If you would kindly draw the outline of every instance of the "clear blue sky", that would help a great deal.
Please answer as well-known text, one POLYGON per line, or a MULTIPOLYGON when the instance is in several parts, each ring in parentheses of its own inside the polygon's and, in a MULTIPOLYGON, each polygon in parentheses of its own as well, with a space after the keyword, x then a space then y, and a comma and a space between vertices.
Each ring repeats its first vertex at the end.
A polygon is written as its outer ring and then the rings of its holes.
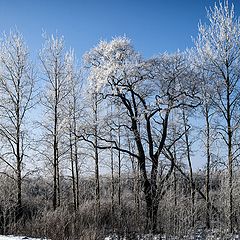
MULTIPOLYGON (((105 39, 110 40, 112 36, 125 35, 132 39, 136 49, 144 55, 148 57, 165 51, 172 52, 178 49, 182 50, 192 46, 191 36, 196 36, 199 19, 206 22, 206 8, 214 4, 215 0, 0 0, 0 32, 4 31, 8 32, 16 27, 22 33, 32 53, 37 53, 42 44, 42 39, 41 34, 43 29, 50 34, 58 32, 59 35, 64 35, 67 47, 71 46, 75 51, 79 59, 84 52, 96 45, 100 39, 105 39)), ((236 5, 235 9, 237 14, 240 9, 240 0, 230 0, 236 5)))
MULTIPOLYGON (((42 45, 43 41, 41 34, 44 29, 48 34, 57 33, 65 36, 66 47, 73 47, 79 60, 83 54, 98 43, 100 39, 105 39, 109 40, 114 36, 125 35, 131 38, 136 49, 145 56, 148 57, 167 51, 172 53, 178 49, 182 50, 193 45, 191 37, 197 36, 199 20, 206 21, 206 7, 213 6, 216 0, 0 0, 0 32, 7 31, 17 28, 23 35, 34 57, 36 57, 38 52, 42 45)), ((236 15, 240 15, 240 0, 229 0, 231 4, 234 1, 236 15)), ((194 163, 195 167, 201 166, 203 163, 198 161, 194 163)))

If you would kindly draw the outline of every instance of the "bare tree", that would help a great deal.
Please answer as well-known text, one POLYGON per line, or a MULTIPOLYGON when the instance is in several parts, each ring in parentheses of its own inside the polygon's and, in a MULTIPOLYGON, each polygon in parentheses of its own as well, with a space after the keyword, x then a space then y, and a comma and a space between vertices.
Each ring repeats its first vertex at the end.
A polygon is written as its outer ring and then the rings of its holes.
POLYGON ((35 77, 32 64, 30 63, 28 50, 20 33, 16 31, 11 33, 8 35, 4 35, 1 41, 0 61, 1 66, 0 81, 0 90, 1 94, 0 112, 1 115, 0 126, 1 141, 2 143, 0 159, 14 172, 14 178, 17 184, 17 190, 16 194, 17 204, 17 216, 21 218, 22 210, 22 185, 24 160, 30 145, 27 126, 26 125, 29 111, 33 106, 33 104, 35 77))
POLYGON ((46 83, 45 88, 41 102, 45 112, 45 116, 41 125, 44 129, 46 136, 45 134, 44 142, 47 143, 46 148, 51 150, 50 156, 47 154, 43 153, 49 160, 52 166, 53 174, 53 210, 60 206, 60 160, 62 156, 66 153, 65 149, 60 147, 61 145, 61 140, 64 134, 64 130, 67 124, 67 119, 65 115, 63 110, 66 96, 69 94, 66 69, 65 59, 64 44, 63 37, 56 37, 52 36, 50 37, 45 37, 45 42, 41 51, 40 52, 40 58, 42 65, 43 69, 44 79, 46 83))
MULTIPOLYGON (((80 130, 81 133, 84 133, 83 136, 87 133, 90 137, 90 140, 86 142, 89 143, 90 141, 90 147, 91 157, 94 161, 94 174, 95 208, 95 227, 97 227, 99 223, 100 211, 101 204, 100 203, 100 164, 99 162, 100 158, 100 154, 98 146, 99 142, 98 136, 102 136, 102 131, 106 131, 102 127, 102 119, 100 115, 102 111, 102 107, 101 105, 102 101, 102 97, 97 90, 97 86, 94 79, 92 83, 88 82, 87 89, 85 92, 85 99, 84 122, 80 130)), ((105 132, 104 134, 110 134, 105 132)), ((79 134, 76 136, 79 138, 79 134)), ((86 138, 84 137, 84 141, 86 138)))
POLYGON ((188 113, 187 114, 186 109, 183 108, 182 113, 183 122, 184 132, 185 141, 184 141, 186 148, 186 154, 188 165, 189 171, 189 175, 190 183, 189 181, 190 186, 191 204, 191 227, 194 228, 195 222, 195 195, 194 182, 193 171, 191 153, 191 147, 192 143, 190 140, 190 129, 188 113))
POLYGON ((202 61, 202 68, 211 72, 214 77, 213 84, 215 85, 216 95, 214 93, 214 99, 212 99, 219 117, 221 119, 218 123, 217 129, 222 138, 227 150, 228 174, 229 178, 228 179, 228 202, 229 206, 228 223, 229 231, 232 232, 234 219, 233 212, 233 173, 234 161, 238 155, 238 148, 233 140, 239 129, 239 118, 238 118, 240 94, 239 93, 239 82, 240 76, 239 72, 240 52, 239 44, 240 40, 240 20, 234 17, 234 12, 233 5, 230 9, 226 0, 223 5, 221 2, 218 7, 216 4, 215 7, 209 11, 208 15, 209 21, 209 25, 204 25, 200 24, 199 29, 199 36, 195 43, 199 60, 202 61))
POLYGON ((67 85, 69 93, 65 100, 67 108, 66 109, 66 117, 68 120, 68 125, 67 130, 69 145, 70 156, 71 170, 72 185, 73 199, 73 203, 75 211, 78 209, 80 203, 79 200, 79 172, 80 168, 79 155, 79 149, 77 135, 77 130, 79 127, 79 120, 83 104, 80 103, 82 86, 82 80, 80 71, 76 65, 76 60, 74 55, 74 51, 69 51, 65 57, 67 85))
POLYGON ((205 148, 206 160, 206 169, 205 184, 206 206, 206 227, 209 229, 211 226, 211 210, 210 187, 211 172, 213 144, 216 133, 215 134, 216 129, 213 128, 213 118, 215 113, 213 103, 211 99, 215 98, 214 97, 214 92, 213 88, 211 84, 212 79, 211 76, 211 72, 205 71, 200 69, 199 73, 202 77, 201 78, 202 85, 201 83, 201 94, 202 98, 201 113, 204 118, 205 126, 204 130, 202 131, 203 139, 203 144, 205 148))
MULTIPOLYGON (((143 190, 147 207, 147 230, 156 231, 158 204, 159 194, 161 194, 161 186, 164 181, 168 180, 173 168, 170 168, 166 178, 160 181, 160 187, 158 184, 158 172, 159 158, 163 149, 167 135, 169 115, 173 109, 178 108, 183 105, 187 105, 190 107, 197 105, 194 98, 196 91, 193 74, 187 70, 186 63, 183 56, 179 53, 171 56, 165 55, 155 59, 144 61, 134 50, 128 39, 124 38, 116 38, 109 42, 102 42, 95 48, 90 51, 86 56, 86 61, 91 66, 90 79, 96 79, 97 88, 105 97, 119 102, 121 107, 125 112, 126 123, 124 126, 136 143, 137 153, 130 151, 126 148, 118 146, 116 139, 114 148, 137 159, 140 168, 143 190), (151 166, 147 168, 147 164, 151 166)), ((112 142, 108 139, 101 139, 102 145, 99 144, 98 148, 109 148, 109 146, 103 146, 103 142, 107 143, 112 142)))

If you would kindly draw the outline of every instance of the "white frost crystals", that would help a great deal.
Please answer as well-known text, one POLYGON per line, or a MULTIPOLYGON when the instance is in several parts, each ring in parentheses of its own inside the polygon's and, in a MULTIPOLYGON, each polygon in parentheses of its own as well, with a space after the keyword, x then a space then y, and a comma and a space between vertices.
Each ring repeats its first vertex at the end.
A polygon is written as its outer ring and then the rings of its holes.
POLYGON ((119 81, 124 81, 126 76, 136 76, 136 70, 140 67, 139 64, 142 64, 140 56, 134 49, 129 39, 125 37, 115 37, 111 42, 102 41, 94 48, 87 53, 86 53, 84 57, 85 65, 91 69, 88 77, 91 87, 94 87, 94 90, 100 91, 103 85, 107 84, 108 82, 112 80, 112 76, 116 76, 119 81))
POLYGON ((240 31, 240 20, 234 16, 234 6, 229 7, 227 0, 223 3, 225 4, 219 3, 219 6, 215 5, 215 7, 208 12, 208 16, 210 24, 208 26, 200 24, 199 27, 199 35, 195 42, 196 48, 198 55, 199 61, 206 64, 205 67, 210 68, 215 67, 220 68, 225 65, 225 61, 221 61, 221 59, 228 59, 230 64, 238 62, 240 51, 239 53, 240 31))

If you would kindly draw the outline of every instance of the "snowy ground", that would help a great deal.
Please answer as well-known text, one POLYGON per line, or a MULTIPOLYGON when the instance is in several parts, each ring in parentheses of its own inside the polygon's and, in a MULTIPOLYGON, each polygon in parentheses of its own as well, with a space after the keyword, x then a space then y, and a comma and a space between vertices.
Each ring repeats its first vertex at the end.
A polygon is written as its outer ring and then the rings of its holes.
POLYGON ((33 238, 22 236, 4 236, 0 235, 0 240, 42 240, 44 239, 37 238, 33 238))
MULTIPOLYGON (((240 240, 240 235, 238 234, 231 234, 233 235, 225 234, 220 234, 218 231, 214 230, 209 231, 205 231, 202 229, 197 229, 195 232, 187 236, 184 236, 180 238, 178 237, 169 237, 171 236, 166 237, 165 235, 159 236, 161 235, 154 235, 146 234, 148 235, 137 236, 137 238, 128 238, 124 237, 120 238, 120 240, 136 239, 139 240, 240 240)), ((118 235, 111 235, 113 236, 106 237, 105 240, 119 240, 119 237, 116 236, 118 235)))

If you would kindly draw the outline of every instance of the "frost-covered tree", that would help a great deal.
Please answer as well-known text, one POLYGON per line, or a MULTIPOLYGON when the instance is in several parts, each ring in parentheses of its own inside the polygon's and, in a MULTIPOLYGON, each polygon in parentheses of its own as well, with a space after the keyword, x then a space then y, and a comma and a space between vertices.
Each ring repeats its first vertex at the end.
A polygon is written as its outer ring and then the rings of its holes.
POLYGON ((215 87, 215 91, 214 98, 212 100, 218 114, 219 120, 217 124, 217 128, 222 140, 226 147, 227 152, 228 178, 228 205, 229 211, 228 218, 229 232, 233 231, 234 216, 233 203, 233 177, 234 163, 239 153, 239 149, 234 139, 236 139, 239 128, 239 106, 240 100, 239 87, 240 73, 239 69, 240 59, 240 20, 234 16, 234 8, 229 6, 227 1, 223 2, 208 11, 209 24, 207 25, 200 24, 199 29, 199 35, 195 42, 198 61, 202 63, 202 68, 210 72, 213 78, 212 83, 215 87))
POLYGON ((206 206, 206 227, 209 229, 211 226, 211 207, 210 190, 211 168, 213 155, 212 153, 215 134, 215 130, 213 128, 213 123, 212 121, 215 113, 211 98, 212 98, 214 93, 213 88, 211 84, 211 72, 209 75, 209 72, 204 70, 198 74, 202 75, 201 76, 202 81, 201 88, 201 99, 202 97, 201 114, 204 119, 204 129, 201 130, 202 140, 203 145, 205 150, 206 160, 206 173, 205 184, 206 206))
POLYGON ((50 37, 46 37, 45 42, 41 51, 40 52, 40 58, 42 65, 45 83, 45 90, 43 94, 41 103, 44 109, 44 116, 43 120, 41 124, 42 125, 45 136, 43 140, 46 146, 46 148, 43 153, 50 163, 52 167, 53 177, 53 209, 55 210, 60 204, 60 161, 63 156, 66 152, 62 144, 64 135, 65 129, 67 125, 67 118, 65 115, 65 99, 69 93, 67 77, 66 64, 65 57, 64 42, 63 37, 56 37, 52 36, 50 37))
POLYGON ((103 119, 101 115, 103 109, 102 102, 102 98, 99 93, 97 85, 97 79, 92 79, 92 81, 88 82, 87 87, 85 94, 86 94, 85 101, 85 107, 84 111, 85 113, 83 118, 85 122, 82 124, 81 131, 83 134, 81 135, 83 138, 89 145, 90 154, 89 154, 94 161, 94 189, 95 195, 94 193, 95 201, 95 221, 96 227, 99 223, 100 215, 100 152, 98 147, 99 145, 99 140, 105 131, 105 128, 103 128, 103 119))
POLYGON ((184 105, 191 107, 197 105, 195 97, 196 91, 196 84, 193 72, 188 70, 187 63, 183 55, 179 53, 171 55, 165 54, 155 59, 145 60, 134 50, 129 39, 122 37, 118 37, 109 42, 103 41, 85 55, 85 60, 90 68, 89 80, 96 81, 96 89, 107 99, 119 104, 124 114, 120 117, 125 120, 121 124, 135 143, 137 151, 133 152, 123 145, 119 146, 117 140, 99 139, 99 143, 98 147, 103 149, 111 147, 131 156, 137 159, 141 175, 142 187, 146 203, 146 215, 147 222, 146 226, 148 230, 156 231, 159 199, 162 193, 162 187, 169 177, 174 167, 171 167, 165 177, 159 181, 159 176, 158 169, 160 156, 162 153, 168 133, 168 124, 171 111, 184 105), (114 146, 106 146, 106 143, 114 143, 114 146))
POLYGON ((0 117, 1 152, 0 159, 13 173, 13 177, 17 184, 16 198, 17 200, 17 216, 21 218, 22 210, 22 185, 24 160, 29 149, 30 143, 27 125, 27 120, 29 111, 33 106, 33 101, 35 80, 35 76, 32 65, 29 59, 29 52, 21 34, 16 31, 11 33, 8 35, 4 35, 0 42, 0 117))
POLYGON ((68 122, 66 130, 67 140, 69 143, 69 150, 68 149, 69 154, 71 174, 72 184, 73 203, 75 211, 79 206, 80 202, 79 201, 79 172, 80 164, 79 153, 79 149, 77 135, 77 131, 79 128, 80 122, 79 122, 82 109, 83 105, 80 100, 84 99, 81 93, 82 91, 82 82, 81 73, 76 64, 76 58, 73 50, 71 50, 65 55, 65 60, 66 82, 68 90, 68 96, 64 99, 65 103, 65 114, 68 122))

